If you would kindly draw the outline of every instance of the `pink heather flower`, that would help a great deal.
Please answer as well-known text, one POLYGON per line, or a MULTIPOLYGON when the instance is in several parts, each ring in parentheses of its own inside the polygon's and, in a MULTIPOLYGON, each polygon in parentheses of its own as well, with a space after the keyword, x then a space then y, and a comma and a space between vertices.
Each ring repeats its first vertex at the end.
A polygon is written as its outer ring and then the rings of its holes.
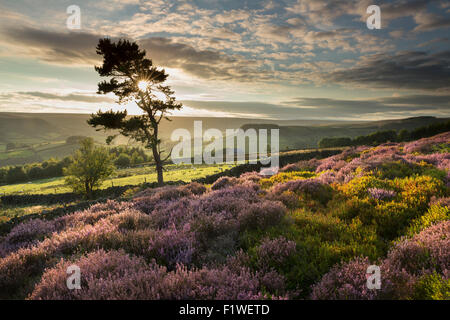
POLYGON ((369 188, 368 191, 369 195, 374 199, 379 200, 383 200, 390 199, 396 196, 396 192, 391 190, 387 190, 379 188, 369 188))

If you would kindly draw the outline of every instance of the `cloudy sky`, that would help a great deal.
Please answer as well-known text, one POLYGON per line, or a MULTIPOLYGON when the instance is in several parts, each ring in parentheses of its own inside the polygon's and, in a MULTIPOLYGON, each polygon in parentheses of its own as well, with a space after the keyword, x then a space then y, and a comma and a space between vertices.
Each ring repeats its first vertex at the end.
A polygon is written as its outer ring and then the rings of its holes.
POLYGON ((450 1, 427 0, 389 1, 357 0, 291 0, 281 1, 259 0, 96 0, 2 0, 0 4, 0 111, 35 112, 65 112, 90 113, 99 109, 127 108, 131 114, 139 111, 132 103, 122 106, 115 105, 113 96, 96 95, 98 77, 93 67, 101 62, 94 50, 100 37, 127 38, 138 41, 156 65, 163 66, 170 75, 169 83, 185 106, 177 115, 226 116, 280 119, 339 119, 366 120, 430 115, 450 118, 450 1), (381 7, 381 30, 367 28, 367 7, 373 3, 381 7), (81 10, 81 30, 69 30, 66 24, 69 5, 77 5, 81 10))

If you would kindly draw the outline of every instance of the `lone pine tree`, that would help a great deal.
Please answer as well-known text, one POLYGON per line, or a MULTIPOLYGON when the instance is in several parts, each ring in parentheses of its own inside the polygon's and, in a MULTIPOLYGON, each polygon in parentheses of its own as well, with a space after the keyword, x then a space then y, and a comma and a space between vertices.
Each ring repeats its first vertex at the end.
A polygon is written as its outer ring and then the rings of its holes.
MULTIPOLYGON (((124 40, 113 42, 109 38, 99 39, 96 53, 104 57, 102 66, 96 66, 95 69, 101 77, 108 77, 109 79, 99 83, 97 94, 103 94, 114 93, 118 98, 118 104, 134 101, 143 112, 141 115, 128 116, 127 111, 116 111, 110 110, 105 112, 99 111, 91 116, 87 123, 99 130, 116 130, 122 135, 143 143, 145 147, 151 149, 155 163, 159 186, 164 184, 163 173, 164 158, 162 159, 161 141, 158 136, 159 125, 162 119, 169 120, 168 115, 170 111, 179 109, 183 106, 175 101, 174 93, 169 86, 163 85, 168 76, 163 69, 154 66, 151 59, 146 58, 146 51, 140 49, 137 43, 124 40)), ((117 134, 108 137, 107 142, 111 142, 117 134)))

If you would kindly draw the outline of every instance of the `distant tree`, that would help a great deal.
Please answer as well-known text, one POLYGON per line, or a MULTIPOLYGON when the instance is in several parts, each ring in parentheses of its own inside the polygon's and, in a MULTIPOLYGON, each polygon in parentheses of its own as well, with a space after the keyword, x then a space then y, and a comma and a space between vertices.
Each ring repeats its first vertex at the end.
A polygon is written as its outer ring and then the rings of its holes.
POLYGON ((63 169, 64 167, 68 167, 72 162, 72 158, 69 156, 64 157, 61 161, 63 169))
POLYGON ((144 158, 137 152, 133 152, 133 153, 131 157, 131 163, 134 165, 140 164, 144 162, 144 158))
POLYGON ((400 130, 398 134, 398 139, 396 139, 400 142, 409 140, 410 135, 408 131, 409 130, 403 129, 401 130, 400 130))
POLYGON ((5 184, 6 183, 6 179, 9 168, 5 167, 1 167, 3 168, 0 168, 0 182, 1 184, 5 184))
POLYGON ((84 136, 69 136, 66 140, 66 144, 74 144, 78 143, 82 140, 88 137, 84 136))
POLYGON ((427 126, 420 127, 411 131, 410 136, 410 140, 413 140, 431 136, 438 134, 443 132, 450 131, 450 120, 446 120, 446 121, 434 124, 427 126))
POLYGON ((72 188, 75 192, 84 194, 86 197, 91 198, 94 190, 100 187, 103 181, 111 175, 114 171, 114 167, 113 162, 106 148, 100 147, 95 147, 94 142, 92 138, 86 138, 80 142, 81 148, 77 150, 73 156, 73 162, 68 166, 70 167, 64 169, 64 175, 67 176, 65 180, 66 184, 72 188))
POLYGON ((337 138, 324 138, 320 140, 318 144, 319 148, 323 148, 338 147, 348 146, 352 145, 352 139, 347 137, 339 137, 337 138))
MULTIPOLYGON (((101 77, 108 77, 109 81, 103 81, 98 84, 98 94, 114 93, 118 98, 118 103, 129 101, 134 101, 143 112, 142 115, 127 117, 127 111, 112 112, 112 110, 105 112, 98 111, 97 114, 93 114, 88 122, 92 127, 108 130, 117 130, 122 136, 130 137, 139 142, 143 143, 145 147, 151 149, 155 163, 159 185, 164 185, 163 172, 163 164, 165 160, 162 156, 163 151, 160 147, 161 141, 158 134, 159 124, 163 118, 167 119, 169 111, 181 109, 182 105, 177 103, 169 86, 162 85, 168 77, 164 69, 159 69, 153 65, 152 60, 146 58, 146 51, 139 48, 138 44, 125 40, 114 42, 106 38, 98 40, 97 53, 103 57, 103 65, 95 68, 101 77)), ((106 142, 111 142, 115 136, 109 136, 106 142)))
POLYGON ((121 153, 115 161, 114 163, 116 166, 117 167, 122 168, 129 167, 131 163, 131 159, 130 158, 127 154, 123 153, 121 153))
POLYGON ((15 166, 9 170, 6 176, 6 180, 7 184, 11 184, 15 183, 24 182, 28 180, 28 178, 22 166, 15 166))
POLYGON ((36 166, 32 166, 27 172, 29 179, 32 180, 39 179, 44 177, 43 171, 41 167, 42 166, 34 165, 36 166))
POLYGON ((397 141, 397 134, 395 130, 388 130, 384 131, 377 131, 368 135, 364 136, 360 136, 354 139, 353 142, 354 145, 375 145, 383 143, 388 142, 388 141, 393 142, 397 141))

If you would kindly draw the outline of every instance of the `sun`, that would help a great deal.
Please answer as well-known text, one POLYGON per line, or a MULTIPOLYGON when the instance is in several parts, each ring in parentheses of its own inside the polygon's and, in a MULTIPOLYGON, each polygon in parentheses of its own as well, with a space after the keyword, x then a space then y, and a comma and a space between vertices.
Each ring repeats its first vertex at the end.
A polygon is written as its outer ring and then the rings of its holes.
POLYGON ((143 80, 138 82, 138 87, 140 91, 146 91, 148 88, 150 84, 148 81, 143 80))

